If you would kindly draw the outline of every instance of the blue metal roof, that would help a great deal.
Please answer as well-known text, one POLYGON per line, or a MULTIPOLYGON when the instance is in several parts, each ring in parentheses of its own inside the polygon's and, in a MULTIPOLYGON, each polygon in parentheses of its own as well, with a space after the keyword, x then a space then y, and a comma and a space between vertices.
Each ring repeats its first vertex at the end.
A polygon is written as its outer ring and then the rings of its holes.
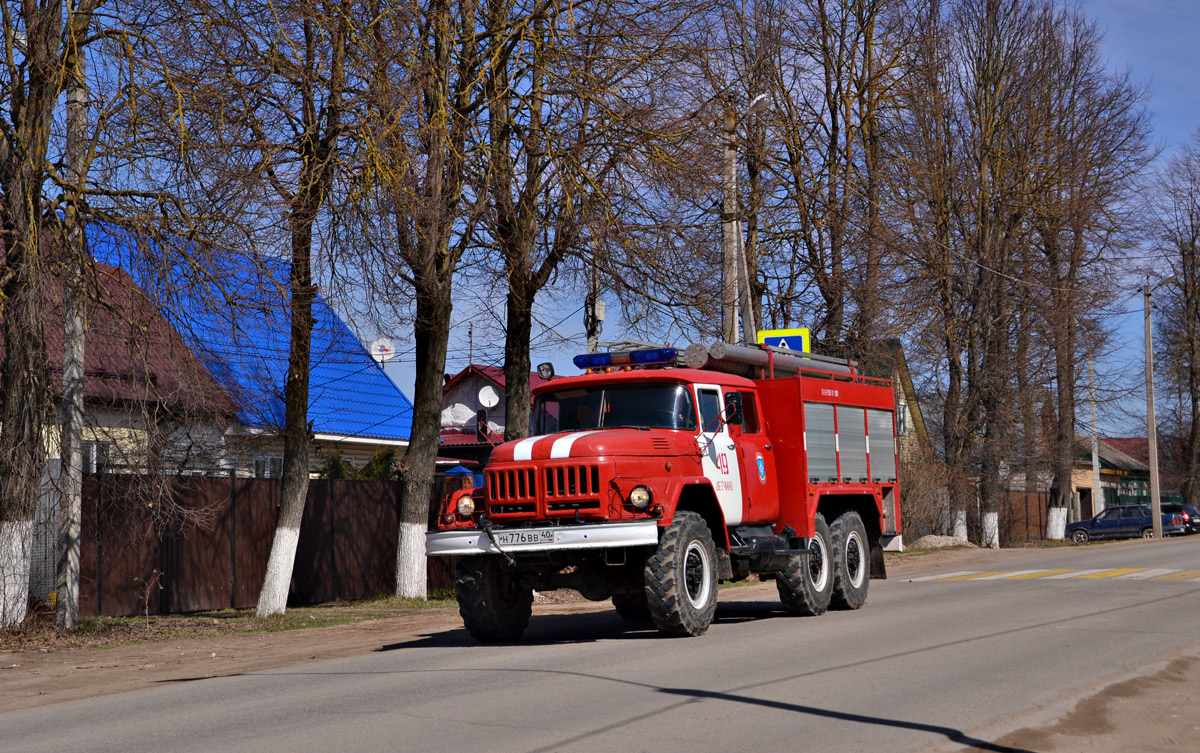
MULTIPOLYGON (((88 228, 88 239, 94 259, 126 270, 237 404, 241 421, 251 428, 281 430, 284 420, 283 396, 289 350, 288 269, 283 262, 255 260, 244 254, 215 254, 180 240, 180 249, 138 237, 97 222, 88 228)), ((412 404, 320 294, 313 303, 313 325, 308 416, 314 432, 375 439, 408 440, 411 432, 412 404)))

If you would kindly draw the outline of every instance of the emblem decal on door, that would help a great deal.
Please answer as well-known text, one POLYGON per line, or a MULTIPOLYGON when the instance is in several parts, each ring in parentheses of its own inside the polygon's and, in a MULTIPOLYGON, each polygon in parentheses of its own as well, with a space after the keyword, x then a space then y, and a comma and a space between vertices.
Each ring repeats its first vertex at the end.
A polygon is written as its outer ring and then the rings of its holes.
POLYGON ((765 483, 766 472, 764 459, 761 453, 756 453, 756 459, 758 474, 761 482, 765 483))

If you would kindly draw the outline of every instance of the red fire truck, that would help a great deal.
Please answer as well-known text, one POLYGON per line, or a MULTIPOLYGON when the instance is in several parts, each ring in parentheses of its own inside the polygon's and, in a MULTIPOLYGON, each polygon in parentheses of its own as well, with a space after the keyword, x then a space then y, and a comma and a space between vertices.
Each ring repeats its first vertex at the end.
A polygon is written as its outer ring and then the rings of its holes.
POLYGON ((854 362, 789 351, 720 344, 586 354, 575 358, 584 375, 553 380, 535 390, 533 436, 496 447, 485 470, 485 486, 452 494, 443 503, 426 545, 429 555, 460 555, 456 592, 465 627, 483 642, 516 640, 529 624, 533 591, 572 587, 591 600, 610 600, 625 619, 652 621, 663 634, 696 636, 705 632, 714 617, 718 582, 773 575, 784 607, 793 614, 819 615, 828 608, 857 609, 865 602, 870 577, 884 577, 882 547, 901 531, 892 382, 858 374, 854 362))

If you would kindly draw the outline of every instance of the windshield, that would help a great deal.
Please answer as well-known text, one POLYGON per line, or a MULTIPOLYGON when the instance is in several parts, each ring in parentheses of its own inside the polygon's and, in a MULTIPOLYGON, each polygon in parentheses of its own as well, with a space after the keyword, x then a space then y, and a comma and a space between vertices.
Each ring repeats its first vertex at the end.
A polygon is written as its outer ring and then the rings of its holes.
POLYGON ((534 407, 534 432, 543 435, 557 432, 625 427, 693 430, 698 426, 691 391, 682 383, 632 386, 607 386, 555 392, 539 396, 534 407))

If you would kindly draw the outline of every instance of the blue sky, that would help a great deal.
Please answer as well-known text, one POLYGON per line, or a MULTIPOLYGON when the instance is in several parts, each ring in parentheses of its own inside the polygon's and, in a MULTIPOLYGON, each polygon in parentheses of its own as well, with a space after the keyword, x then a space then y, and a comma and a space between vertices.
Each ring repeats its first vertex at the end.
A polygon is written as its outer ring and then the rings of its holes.
POLYGON ((1193 0, 1083 0, 1082 6, 1105 34, 1104 47, 1112 67, 1118 70, 1128 70, 1135 81, 1149 82, 1152 88, 1150 106, 1155 114, 1155 131, 1160 144, 1169 151, 1188 140, 1192 132, 1200 126, 1200 100, 1197 96, 1196 75, 1196 44, 1200 30, 1200 4, 1193 0))

